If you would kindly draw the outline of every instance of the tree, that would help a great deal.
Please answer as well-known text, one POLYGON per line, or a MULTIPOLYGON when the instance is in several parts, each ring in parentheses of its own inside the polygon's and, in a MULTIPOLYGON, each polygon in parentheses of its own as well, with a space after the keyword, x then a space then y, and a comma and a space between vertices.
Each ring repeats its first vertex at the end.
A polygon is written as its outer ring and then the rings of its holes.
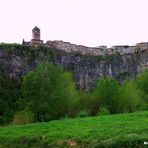
POLYGON ((46 121, 54 119, 57 119, 66 115, 67 114, 71 114, 74 112, 74 108, 78 98, 77 90, 75 89, 75 85, 73 81, 72 80, 70 72, 66 72, 60 67, 47 62, 44 62, 40 65, 34 70, 30 72, 24 77, 23 81, 22 90, 22 94, 23 98, 21 104, 22 104, 22 108, 27 108, 32 111, 35 116, 36 121, 46 121))
POLYGON ((101 107, 102 105, 107 107, 111 113, 116 113, 117 103, 119 92, 119 86, 118 82, 113 78, 107 77, 106 78, 102 78, 98 81, 97 81, 95 86, 93 90, 93 95, 97 100, 98 98, 98 102, 101 107))
POLYGON ((137 89, 135 84, 134 81, 130 80, 128 81, 126 81, 122 87, 120 89, 120 97, 119 97, 120 99, 118 101, 118 111, 121 112, 132 112, 136 110, 141 104, 141 91, 137 89))
POLYGON ((97 99, 95 99, 95 96, 94 98, 91 91, 86 91, 82 90, 84 91, 79 91, 79 98, 80 96, 78 107, 78 112, 79 112, 83 111, 81 112, 86 111, 90 114, 88 115, 96 115, 98 111, 98 107, 99 105, 97 99))
POLYGON ((136 84, 137 88, 141 90, 143 93, 142 97, 143 105, 143 109, 148 110, 148 70, 145 70, 143 73, 139 74, 136 78, 136 84))
POLYGON ((148 70, 145 70, 144 72, 137 76, 136 81, 137 86, 140 90, 144 91, 145 94, 148 94, 148 70))
POLYGON ((17 110, 18 105, 17 105, 20 92, 20 83, 19 79, 10 79, 9 77, 5 76, 3 67, 0 63, 0 124, 2 124, 10 122, 12 120, 14 112, 17 110))

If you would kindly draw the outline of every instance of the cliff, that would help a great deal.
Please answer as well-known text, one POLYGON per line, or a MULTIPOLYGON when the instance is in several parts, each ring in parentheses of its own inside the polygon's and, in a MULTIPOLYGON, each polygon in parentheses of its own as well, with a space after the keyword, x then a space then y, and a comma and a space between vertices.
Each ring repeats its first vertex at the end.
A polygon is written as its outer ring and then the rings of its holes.
POLYGON ((3 67, 5 73, 8 77, 13 78, 21 77, 33 69, 40 63, 45 59, 56 64, 62 65, 63 66, 65 70, 71 71, 73 74, 73 78, 76 83, 77 87, 82 90, 88 90, 92 88, 96 80, 102 77, 103 76, 111 76, 117 79, 118 81, 123 82, 123 80, 130 78, 134 78, 137 74, 141 72, 146 68, 148 68, 148 53, 146 52, 135 52, 123 54, 116 53, 109 55, 93 55, 87 54, 83 55, 78 52, 66 52, 62 50, 55 49, 51 47, 50 48, 43 46, 41 46, 34 48, 30 46, 21 45, 15 44, 1 44, 0 47, 0 66, 3 67))

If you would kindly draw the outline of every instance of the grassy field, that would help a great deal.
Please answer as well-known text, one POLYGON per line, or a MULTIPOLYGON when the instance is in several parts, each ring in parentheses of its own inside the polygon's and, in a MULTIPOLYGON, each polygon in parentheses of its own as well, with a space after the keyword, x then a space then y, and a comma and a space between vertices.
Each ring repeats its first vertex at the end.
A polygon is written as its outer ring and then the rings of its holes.
POLYGON ((61 147, 85 147, 83 148, 91 147, 89 148, 98 147, 118 147, 116 148, 125 147, 133 147, 131 148, 139 147, 139 148, 148 146, 148 145, 143 145, 144 141, 148 141, 148 111, 140 112, 128 114, 111 115, 107 116, 93 117, 82 118, 70 119, 66 119, 44 123, 28 124, 29 125, 18 126, 0 127, 0 148, 6 148, 4 147, 15 148, 31 148, 29 147, 39 148, 54 147, 52 148, 61 147))

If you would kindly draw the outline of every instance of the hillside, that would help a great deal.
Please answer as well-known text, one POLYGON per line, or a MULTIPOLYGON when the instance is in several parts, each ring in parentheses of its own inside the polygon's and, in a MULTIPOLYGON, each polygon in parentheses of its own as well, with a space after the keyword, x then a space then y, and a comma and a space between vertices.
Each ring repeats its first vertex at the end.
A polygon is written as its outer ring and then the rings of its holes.
POLYGON ((82 118, 72 119, 64 119, 57 121, 53 121, 45 123, 41 123, 31 124, 20 126, 16 126, 0 127, 0 148, 3 147, 3 148, 7 147, 12 148, 19 147, 23 148, 26 147, 37 147, 35 148, 47 147, 92 147, 90 148, 97 147, 135 147, 133 148, 140 147, 147 147, 143 143, 148 140, 148 111, 140 112, 128 114, 111 115, 107 116, 93 117, 82 118))

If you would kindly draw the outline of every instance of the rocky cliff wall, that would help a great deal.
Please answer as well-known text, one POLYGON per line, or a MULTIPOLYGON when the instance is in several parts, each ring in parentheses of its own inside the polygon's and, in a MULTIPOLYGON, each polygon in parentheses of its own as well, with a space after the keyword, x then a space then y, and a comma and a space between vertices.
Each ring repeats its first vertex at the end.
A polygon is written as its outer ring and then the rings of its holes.
POLYGON ((66 56, 62 55, 62 56, 57 54, 55 58, 55 63, 62 65, 64 68, 73 72, 75 81, 77 82, 77 86, 81 89, 90 90, 88 89, 92 88, 97 79, 98 79, 104 76, 111 76, 115 78, 122 83, 125 79, 134 78, 137 74, 141 72, 148 67, 148 54, 142 54, 144 53, 140 54, 128 54, 123 56, 119 55, 115 55, 103 57, 99 56, 98 57, 88 56, 84 57, 80 55, 70 55, 66 56))
POLYGON ((17 46, 11 45, 7 46, 1 45, 0 48, 0 64, 4 69, 6 75, 10 77, 21 77, 33 69, 40 63, 45 59, 51 61, 56 64, 62 65, 63 66, 65 70, 71 71, 73 74, 73 78, 76 83, 77 87, 81 89, 82 90, 88 90, 92 88, 97 79, 101 78, 103 76, 111 76, 115 78, 121 82, 126 79, 129 78, 134 78, 137 74, 141 72, 145 69, 148 68, 148 53, 142 52, 144 53, 136 53, 120 55, 121 54, 115 54, 108 56, 99 56, 87 55, 83 55, 76 53, 69 53, 59 50, 51 49, 44 47, 39 47, 35 49, 33 47, 18 45, 17 46))

